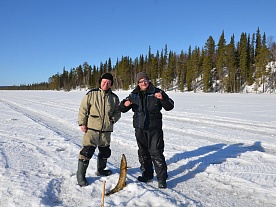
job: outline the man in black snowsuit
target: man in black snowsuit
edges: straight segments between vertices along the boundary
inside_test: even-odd
[[[142,175],[138,177],[138,180],[142,182],[147,182],[153,179],[153,164],[157,175],[159,189],[168,187],[166,181],[168,177],[166,161],[163,154],[164,150],[164,143],[162,125],[162,115],[160,111],[163,107],[167,111],[174,109],[174,103],[172,99],[170,99],[166,93],[160,89],[155,87],[149,80],[148,75],[144,72],[139,72],[137,75],[137,87],[131,92],[129,96],[120,102],[119,109],[124,113],[131,109],[134,113],[133,120],[133,126],[135,129],[135,134],[138,147],[138,153],[139,161],[141,165]]]

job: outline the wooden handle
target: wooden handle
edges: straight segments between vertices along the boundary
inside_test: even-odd
[[[105,189],[106,181],[104,181],[102,191],[102,201],[101,206],[104,206],[104,201],[105,193]]]

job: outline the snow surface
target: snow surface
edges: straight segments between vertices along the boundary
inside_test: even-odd
[[[128,163],[127,186],[122,190],[104,199],[104,206],[158,206],[162,207],[181,206],[194,207],[198,206],[211,207],[239,206],[244,207],[276,206],[276,94],[236,94],[192,93],[167,92],[175,102],[175,108],[169,112],[163,111],[165,142],[165,155],[168,166],[168,189],[158,189],[156,178],[150,183],[140,183],[136,179],[140,174],[139,164],[137,156],[137,147],[132,126],[132,112],[125,113],[116,125],[112,137],[112,154],[107,167],[115,172],[109,177],[95,177],[97,151],[91,160],[87,173],[87,178],[90,185],[83,188],[76,185],[76,176],[78,153],[81,146],[82,134],[77,125],[78,108],[82,99],[86,92],[82,91],[65,92],[61,91],[0,91],[0,206],[7,207],[18,206],[22,207],[55,206],[79,206],[84,207],[93,206],[101,206],[101,194],[104,181],[106,181],[106,192],[114,187],[118,181],[121,156],[125,153]],[[126,97],[130,91],[117,91],[120,99]]]

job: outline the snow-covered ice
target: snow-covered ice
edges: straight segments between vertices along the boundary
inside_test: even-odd
[[[136,142],[132,125],[132,112],[125,113],[116,125],[112,137],[112,154],[107,167],[115,172],[110,177],[97,177],[95,173],[98,150],[91,160],[87,173],[87,178],[90,185],[81,189],[76,183],[77,157],[81,146],[82,134],[77,125],[78,108],[82,99],[86,92],[82,91],[65,92],[61,91],[0,91],[0,207],[77,206],[87,207],[101,206],[101,194],[104,181],[106,181],[106,192],[114,187],[118,181],[121,156],[125,154],[128,164],[127,185],[123,190],[105,198],[104,206],[157,206],[164,207],[181,206],[194,207],[198,206],[211,207],[258,207],[262,206],[269,207],[276,206],[276,94],[229,94],[168,92],[169,96],[175,101],[175,108],[171,111],[167,112],[163,110],[163,126],[165,137],[165,155],[168,166],[168,189],[158,189],[156,178],[150,183],[140,183],[136,179],[140,174]],[[128,95],[129,91],[116,91],[121,100]]]

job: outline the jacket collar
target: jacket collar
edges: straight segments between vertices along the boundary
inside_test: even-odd
[[[149,81],[149,85],[145,92],[148,93],[154,93],[155,92],[155,88],[153,84],[150,82]],[[139,93],[140,92],[140,88],[138,84],[132,92],[133,93]]]
[[[98,89],[102,92],[100,93],[102,93],[106,94],[111,93],[111,88],[110,88],[106,91],[101,88]]]

